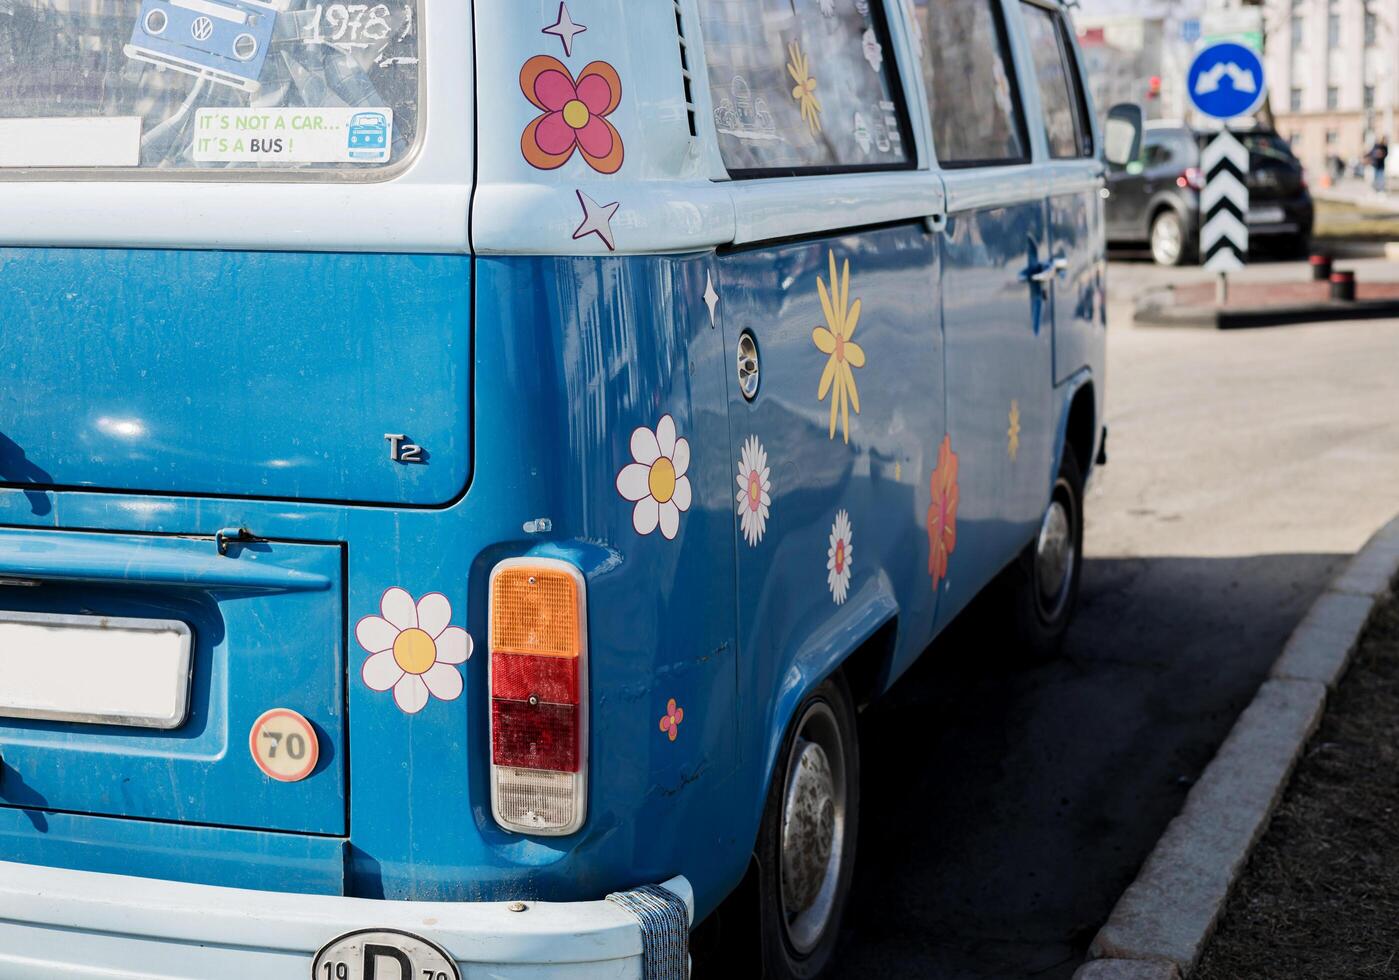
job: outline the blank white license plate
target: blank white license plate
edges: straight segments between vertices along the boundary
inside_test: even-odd
[[[1284,222],[1285,218],[1284,210],[1280,207],[1261,207],[1250,209],[1248,215],[1248,224],[1278,224]]]
[[[185,722],[188,713],[192,639],[188,625],[174,621],[0,612],[0,717],[51,720],[172,730]]]

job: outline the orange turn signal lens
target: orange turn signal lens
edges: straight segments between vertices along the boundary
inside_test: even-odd
[[[545,567],[515,566],[498,570],[492,579],[490,647],[492,651],[550,657],[577,658],[582,650],[582,638],[579,634],[580,615],[578,586],[574,577],[565,572]]]

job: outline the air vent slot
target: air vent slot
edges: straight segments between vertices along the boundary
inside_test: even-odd
[[[683,9],[680,0],[673,0],[674,5],[686,110],[689,133],[693,137],[697,137],[696,112],[693,89],[694,84],[690,52],[685,30]]]

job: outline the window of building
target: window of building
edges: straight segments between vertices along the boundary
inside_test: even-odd
[[[699,6],[721,155],[731,176],[745,176],[901,168],[913,166],[913,147],[881,1],[833,4],[824,0],[702,0]]]
[[[921,28],[925,40],[924,73],[938,158],[945,168],[1028,162],[1029,144],[1016,85],[1016,77],[998,0],[932,0],[917,9],[927,17]],[[947,38],[957,38],[959,43],[947,43]]]
[[[1335,85],[1327,87],[1326,100],[1327,110],[1336,110],[1339,106],[1339,88]]]
[[[420,130],[419,0],[374,4],[323,3],[316,0],[148,0],[144,4],[56,0],[5,0],[0,13],[0,130],[27,167],[116,167],[225,175],[246,170],[343,171],[372,170],[407,159]]]
[[[1376,45],[1378,40],[1378,27],[1376,14],[1372,11],[1366,10],[1364,16],[1364,42],[1367,47],[1372,47]]]
[[[1292,50],[1297,51],[1303,49],[1304,33],[1304,19],[1301,15],[1293,14],[1290,20],[1290,33]]]
[[[1339,14],[1335,13],[1328,14],[1328,46],[1332,49],[1337,49],[1340,45],[1341,23]]]
[[[1093,156],[1091,132],[1088,125],[1086,106],[1078,80],[1076,68],[1071,61],[1071,51],[1061,17],[1058,13],[1027,1],[1022,4],[1041,100],[1047,137],[1051,157],[1057,159]]]
[[[1328,146],[1336,145],[1339,141],[1339,133],[1335,130],[1327,130],[1325,134],[1325,141]]]
[[[1300,87],[1294,87],[1290,90],[1289,97],[1289,108],[1291,112],[1298,112],[1302,111],[1303,91]]]
[[[1375,103],[1376,91],[1374,85],[1365,85],[1363,95],[1363,109],[1370,110],[1375,107]]]

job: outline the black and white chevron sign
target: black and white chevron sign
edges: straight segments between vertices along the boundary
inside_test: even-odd
[[[1202,168],[1206,181],[1201,196],[1201,221],[1200,246],[1204,267],[1212,271],[1227,272],[1243,268],[1247,260],[1249,248],[1249,233],[1247,219],[1249,208],[1249,194],[1247,180],[1250,164],[1249,150],[1227,129],[1220,132],[1205,148],[1202,154]]]

